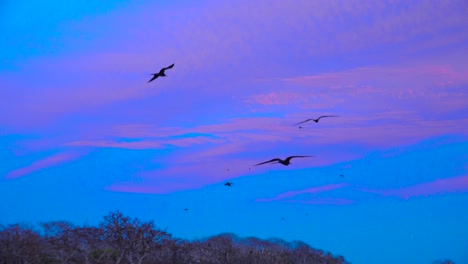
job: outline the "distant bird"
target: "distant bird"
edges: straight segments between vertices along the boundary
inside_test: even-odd
[[[344,175],[342,174],[340,174],[340,177],[344,177]]]
[[[302,129],[304,127],[300,126],[299,125],[299,129]]]
[[[188,211],[188,208],[185,208],[184,211]]]
[[[152,79],[149,80],[148,83],[151,82],[157,78],[161,76],[161,77],[165,77],[166,76],[165,74],[165,70],[173,68],[174,64],[171,65],[165,68],[163,68],[157,73],[152,73],[153,76]]]
[[[318,123],[321,118],[330,117],[339,117],[337,116],[332,115],[328,116],[320,116],[319,118],[315,119],[307,119],[303,121],[296,124],[297,125],[311,121],[313,121],[317,123]]]
[[[229,182],[227,182],[223,185],[226,186],[227,186],[231,187],[233,183]]]
[[[261,165],[264,164],[273,162],[277,163],[281,163],[283,165],[288,166],[290,163],[291,165],[290,160],[293,158],[299,158],[310,157],[314,157],[312,156],[291,156],[289,157],[288,157],[284,160],[277,158],[254,165],[255,166]]]
[[[281,218],[281,220],[285,220],[285,218]]]

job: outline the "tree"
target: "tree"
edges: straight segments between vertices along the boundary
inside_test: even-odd
[[[136,263],[141,264],[144,258],[152,254],[155,254],[157,250],[161,249],[164,241],[170,239],[171,235],[162,230],[155,229],[153,221],[143,222],[137,219],[133,219],[124,216],[119,211],[115,211],[104,217],[104,221],[99,225],[103,233],[103,238],[109,246],[116,250],[117,257],[116,262],[118,264],[125,258],[130,263]]]
[[[79,244],[79,239],[75,235],[75,229],[74,225],[69,222],[63,221],[54,221],[56,222],[41,223],[45,236],[45,240],[49,245],[49,249],[56,260],[63,264],[70,263],[71,258],[75,257],[78,252]]]
[[[438,260],[432,263],[435,264],[456,264],[452,261],[447,259],[443,260]]]
[[[33,230],[32,226],[13,224],[14,225],[2,226],[0,228],[0,263],[17,264],[15,263],[28,264],[40,263],[47,258],[45,242],[38,232]]]

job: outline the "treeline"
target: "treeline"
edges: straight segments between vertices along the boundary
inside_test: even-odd
[[[164,230],[156,228],[153,221],[145,222],[135,218],[128,218],[118,211],[109,213],[97,227],[84,226],[80,227],[64,221],[42,223],[36,228],[32,226],[15,224],[6,226],[0,226],[0,264],[81,263],[91,264],[98,263],[108,264],[141,263],[155,264],[160,263],[232,263],[247,264],[251,263],[266,264],[279,263],[342,264],[349,263],[341,256],[334,256],[327,252],[315,249],[300,241],[289,243],[279,239],[262,240],[257,238],[240,238],[232,234],[223,234],[202,240],[192,241],[175,238]]]

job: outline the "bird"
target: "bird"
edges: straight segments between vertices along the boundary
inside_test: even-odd
[[[173,68],[174,64],[171,65],[165,68],[163,68],[157,73],[152,73],[153,77],[148,81],[148,83],[151,82],[157,78],[161,76],[161,77],[165,77],[166,76],[165,74],[165,70]]]
[[[255,165],[253,166],[256,166],[272,162],[279,163],[280,163],[285,166],[289,166],[287,165],[291,164],[290,161],[292,158],[299,158],[310,157],[314,157],[312,156],[291,156],[289,157],[288,157],[284,160],[277,158],[272,159],[268,161],[263,162]]]
[[[344,177],[344,175],[342,174],[340,174],[340,177]]]
[[[185,208],[184,211],[188,211],[188,208]]]
[[[303,129],[303,127],[301,126],[299,126],[299,129]]]
[[[227,182],[223,185],[226,186],[231,187],[233,183],[229,182]]]
[[[307,119],[301,122],[295,124],[297,125],[311,121],[313,121],[317,123],[318,123],[321,118],[330,117],[339,117],[334,115],[331,115],[327,116],[320,116],[319,118],[315,119]]]

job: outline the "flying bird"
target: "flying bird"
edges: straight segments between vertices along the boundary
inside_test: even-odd
[[[334,115],[330,115],[328,116],[320,116],[319,118],[315,119],[307,119],[303,121],[296,124],[297,125],[311,121],[313,121],[317,123],[318,123],[321,118],[330,117],[339,117]]]
[[[166,76],[165,74],[165,70],[173,68],[174,64],[171,65],[165,68],[163,68],[157,73],[152,73],[153,76],[152,79],[149,80],[148,83],[151,82],[157,78],[161,76],[161,77],[165,77]]]
[[[188,208],[185,208],[184,211],[188,211]]]
[[[223,185],[226,186],[231,187],[233,183],[229,182],[227,182]]]
[[[310,157],[314,157],[312,156],[291,156],[289,157],[288,157],[284,160],[277,158],[272,159],[268,161],[263,162],[255,165],[253,166],[256,166],[268,163],[273,163],[271,162],[277,163],[281,163],[283,165],[288,166],[290,163],[291,165],[290,160],[293,158],[299,158]]]
[[[344,175],[342,174],[340,174],[340,177],[344,177]]]

